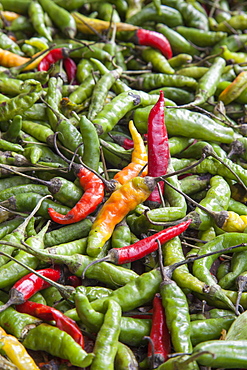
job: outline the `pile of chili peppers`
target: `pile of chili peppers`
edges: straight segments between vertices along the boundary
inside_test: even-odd
[[[0,342],[0,368],[18,370],[52,369],[129,370],[176,370],[247,369],[247,337],[245,328],[247,307],[247,62],[247,7],[245,1],[133,0],[102,1],[88,0],[0,0]]]

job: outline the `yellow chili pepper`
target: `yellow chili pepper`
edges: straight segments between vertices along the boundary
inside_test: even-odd
[[[4,10],[6,11],[1,11],[1,16],[5,18],[7,21],[11,22],[16,19],[21,15],[15,12]]]
[[[93,29],[100,33],[107,30],[111,27],[111,22],[98,19],[96,19],[87,17],[77,12],[73,12],[71,13],[74,18],[76,22],[77,28],[80,32],[87,34],[94,34]],[[122,22],[115,22],[114,24],[116,27],[116,31],[133,31],[138,29],[139,27],[129,24]]]
[[[225,221],[222,227],[222,230],[229,232],[243,232],[247,225],[247,216],[245,216],[246,218],[246,224],[243,218],[243,216],[240,216],[236,213],[232,211],[228,211],[228,217]]]
[[[225,60],[232,60],[236,63],[245,63],[247,59],[247,53],[245,52],[233,52],[228,49],[227,46],[223,45],[225,46],[221,46],[221,48],[223,51],[221,55]]]
[[[100,210],[91,228],[87,241],[87,253],[89,256],[96,257],[100,252],[106,241],[110,239],[115,226],[131,211],[135,209],[137,205],[145,201],[153,190],[157,183],[154,178],[148,176],[144,177],[135,177],[120,187],[120,188],[113,192]]]
[[[147,163],[147,153],[145,145],[143,140],[141,136],[134,125],[132,119],[129,123],[129,128],[134,144],[134,148],[132,152],[131,163],[120,171],[114,176],[114,179],[118,181],[121,185],[125,183],[131,179],[139,175],[140,172]],[[147,167],[142,173],[142,177],[146,176],[147,174]]]
[[[226,105],[232,102],[233,101],[245,90],[247,82],[247,71],[243,71],[233,80],[231,84],[226,87],[220,94],[218,98],[221,101]]]
[[[2,351],[6,354],[10,361],[15,365],[16,365],[19,370],[39,370],[39,368],[36,364],[32,358],[28,353],[23,345],[19,342],[17,338],[11,335],[6,334],[6,333],[1,327],[0,334],[0,347]]]

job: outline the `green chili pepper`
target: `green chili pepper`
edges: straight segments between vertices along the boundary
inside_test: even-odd
[[[66,10],[60,7],[60,6],[49,0],[39,0],[42,7],[44,11],[48,13],[49,16],[57,27],[67,36],[70,38],[74,38],[76,34],[76,24],[74,19],[70,13]]]
[[[150,4],[148,7],[144,7],[138,12],[127,19],[127,23],[134,24],[132,25],[142,26],[145,22],[150,21],[160,22],[164,23],[168,26],[171,27],[175,27],[183,24],[182,18],[179,11],[171,7],[163,5],[161,5],[160,9],[161,11],[159,15],[154,5]]]
[[[138,89],[148,91],[157,88],[166,86],[167,87],[185,87],[185,86],[190,89],[196,89],[197,85],[197,81],[194,79],[189,77],[183,76],[179,76],[175,74],[171,75],[170,74],[158,73],[145,73],[145,74],[135,80],[134,87]]]
[[[161,87],[161,88],[149,91],[150,94],[159,94],[159,93],[161,89],[164,93],[165,98],[166,100],[168,99],[173,101],[177,104],[184,104],[189,103],[194,100],[194,95],[193,93],[182,89],[183,88],[171,87]],[[170,105],[168,102],[167,105]]]
[[[114,361],[118,348],[118,340],[120,332],[121,308],[117,302],[113,300],[109,299],[105,304],[107,308],[102,326],[97,334],[96,340],[94,346],[94,352],[95,356],[91,365],[91,369],[110,369],[114,370]]]
[[[208,341],[210,340],[219,339],[221,335],[221,333],[223,329],[227,331],[230,327],[233,322],[233,321],[237,318],[229,316],[225,316],[227,317],[213,318],[212,318],[204,320],[198,320],[192,321],[190,325],[191,327],[191,341],[194,347],[195,346],[202,342]]]
[[[191,27],[179,26],[175,28],[177,32],[181,34],[186,40],[190,41],[194,44],[201,47],[210,47],[221,41],[223,38],[227,37],[227,33],[219,31],[219,32],[201,30],[201,29]]]
[[[95,311],[92,306],[92,301],[90,304],[86,295],[77,290],[75,295],[75,299],[76,311],[73,309],[64,313],[68,316],[72,318],[76,321],[81,320],[84,325],[91,331],[96,332],[100,329],[104,319],[104,314],[99,312]],[[121,320],[120,329],[120,335],[119,340],[124,343],[128,345],[137,345],[143,342],[143,336],[149,335],[151,326],[151,321],[147,319],[136,319],[129,317],[122,316]]]
[[[176,72],[175,71],[171,66],[165,56],[158,50],[156,50],[150,47],[144,47],[141,53],[142,58],[148,63],[151,63],[153,69],[158,72],[163,73],[169,74],[173,74]]]
[[[198,364],[206,366],[211,366],[217,368],[232,368],[237,366],[239,368],[246,367],[247,363],[245,348],[247,342],[244,340],[240,341],[234,340],[226,340],[222,341],[218,340],[213,340],[200,343],[194,347],[192,355],[202,353],[197,359]]]
[[[93,90],[98,79],[98,78],[99,77],[90,75],[86,77],[82,82],[76,89],[76,90],[72,92],[69,96],[69,98],[72,102],[76,104],[80,104],[84,102],[87,99],[91,97]]]
[[[87,236],[91,228],[92,224],[92,220],[89,218],[85,218],[85,219],[75,224],[62,226],[58,229],[53,230],[47,233],[46,234],[44,238],[45,246],[47,248],[63,243],[70,242],[75,240],[79,238],[82,238]]]
[[[69,360],[72,365],[81,367],[85,367],[90,366],[94,357],[94,354],[85,352],[82,348],[70,335],[63,331],[57,328],[47,324],[40,324],[37,328],[31,329],[25,338],[23,344],[26,348],[31,349],[37,351],[45,351],[49,353],[54,356]]]
[[[162,23],[158,23],[156,26],[156,30],[161,33],[167,38],[170,43],[172,50],[175,55],[178,54],[183,53],[191,55],[197,55],[200,53],[199,52],[188,40],[179,33],[173,29]]]
[[[240,274],[245,271],[246,271],[247,267],[245,263],[245,259],[247,254],[247,251],[233,253],[231,261],[231,267],[229,273],[226,274],[223,278],[218,281],[218,283],[222,288],[226,289],[230,289],[235,288],[235,280],[238,276]]]
[[[34,28],[39,35],[44,36],[47,40],[51,42],[52,40],[52,36],[50,30],[45,24],[44,16],[44,12],[41,5],[36,1],[31,1],[28,9],[28,13]]]
[[[33,80],[30,80],[23,83],[23,90],[24,92],[13,98],[7,101],[0,104],[1,118],[1,120],[8,120],[13,118],[18,114],[20,114],[32,106],[39,98],[42,92],[42,88],[41,84],[37,81]]]
[[[196,138],[207,141],[214,141],[222,143],[224,142],[230,144],[237,136],[233,129],[229,127],[224,127],[218,124],[210,118],[203,114],[184,109],[168,108],[170,109],[166,109],[165,115],[166,119],[166,125],[169,135],[174,136],[183,136],[191,138]],[[143,108],[137,108],[133,113],[133,119],[137,128],[140,133],[146,133],[147,131],[146,119],[152,107],[145,107]]]
[[[116,369],[117,370],[137,370],[138,368],[138,363],[136,358],[132,350],[127,346],[120,342],[118,342],[118,347],[117,352],[115,358],[114,365]]]
[[[157,96],[153,95],[146,94],[145,92],[134,90],[128,92],[124,92],[113,98],[111,102],[107,103],[94,119],[93,123],[96,127],[98,134],[101,135],[108,132],[112,130],[119,120],[129,111],[135,107],[139,105],[146,106],[144,105],[155,104],[157,101]]]
[[[27,332],[28,331],[41,323],[41,320],[38,319],[30,315],[18,312],[13,307],[9,307],[0,313],[0,323],[1,327],[7,331],[8,333],[13,335],[17,338],[20,339],[24,338]],[[5,303],[1,302],[0,302],[0,307]]]

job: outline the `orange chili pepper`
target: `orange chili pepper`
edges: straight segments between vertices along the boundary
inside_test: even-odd
[[[146,176],[144,177],[135,177],[120,187],[120,188],[113,192],[98,213],[90,231],[87,241],[87,252],[88,256],[97,257],[105,243],[111,236],[115,226],[131,211],[135,209],[137,205],[145,201],[151,193],[157,183],[157,179]]]
[[[40,51],[37,53],[31,58],[28,58],[20,56],[7,50],[6,50],[0,48],[0,65],[2,66],[11,68],[12,67],[17,67],[25,64],[26,63],[31,62],[27,66],[23,68],[23,71],[31,70],[36,68],[45,55],[43,51]],[[38,56],[39,55],[41,56],[39,57],[32,62],[32,59],[33,59]]]
[[[236,99],[246,88],[247,78],[247,71],[244,71],[240,73],[239,74],[220,94],[218,98],[218,100],[223,102],[226,105],[230,103]]]
[[[129,123],[129,128],[134,144],[134,148],[132,153],[131,162],[130,164],[117,173],[114,177],[114,179],[118,181],[121,185],[125,183],[131,179],[139,175],[140,172],[147,163],[147,154],[145,145],[143,140],[141,136],[134,125],[132,119]],[[146,176],[147,174],[147,169],[145,169],[142,173],[142,177]]]

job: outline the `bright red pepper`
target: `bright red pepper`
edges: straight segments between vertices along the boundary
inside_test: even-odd
[[[72,59],[68,57],[64,59],[63,60],[63,65],[67,75],[68,81],[69,83],[74,85],[78,83],[76,79],[77,66],[73,59]]]
[[[169,144],[168,140],[168,136],[165,124],[165,118],[164,107],[165,109],[164,94],[161,89],[159,99],[153,107],[150,112],[148,118],[148,129],[147,133],[148,137],[148,176],[157,177],[161,176],[166,174],[170,158]],[[161,204],[161,198],[159,192],[157,185],[147,200],[150,203],[157,204]],[[159,185],[161,193],[163,194],[164,188],[164,182],[160,181]]]
[[[36,302],[27,301],[15,307],[18,312],[19,312],[28,314],[38,318],[45,321],[50,321],[54,320],[56,322],[56,326],[61,330],[67,333],[79,344],[84,348],[84,339],[79,327],[78,326],[75,321],[66,316],[58,310],[52,307],[41,304]]]
[[[152,368],[156,368],[167,360],[168,355],[171,351],[171,345],[170,334],[166,322],[165,314],[160,295],[156,294],[153,300],[153,309],[152,324],[150,334],[150,338],[152,342],[148,344],[148,358],[152,365]]]
[[[109,250],[107,256],[92,262],[85,268],[83,274],[85,277],[85,272],[88,268],[94,264],[99,262],[106,261],[112,262],[119,265],[131,262],[138,260],[155,251],[158,249],[158,245],[157,240],[162,244],[184,232],[189,226],[192,221],[190,218],[189,220],[182,222],[179,224],[160,231],[142,240],[140,240],[131,245],[119,248],[113,248]]]
[[[173,55],[171,46],[167,38],[162,34],[158,32],[140,28],[139,29],[135,31],[135,35],[134,38],[140,46],[141,45],[149,46],[155,48],[156,48],[161,51],[162,54],[168,59],[170,59]]]
[[[85,167],[81,165],[77,165],[74,163],[73,165],[76,170],[76,174],[84,191],[84,192],[81,198],[71,210],[65,215],[63,215],[57,212],[52,208],[48,208],[48,212],[52,220],[60,224],[69,224],[77,222],[83,219],[90,214],[95,211],[98,205],[103,201],[105,185],[99,177],[91,171]]]
[[[9,293],[10,297],[6,304],[2,305],[0,308],[0,312],[4,311],[8,307],[14,304],[20,304],[25,302],[37,292],[46,288],[51,285],[40,277],[33,273],[30,273],[25,276],[17,281],[11,288]],[[63,278],[63,274],[62,270],[60,266],[55,266],[57,267],[38,270],[37,271],[39,274],[52,280],[57,282]]]
[[[64,48],[58,48],[50,50],[40,62],[38,66],[38,70],[41,71],[48,71],[52,64],[54,64],[58,61],[62,59],[67,58],[69,55],[70,49]]]

